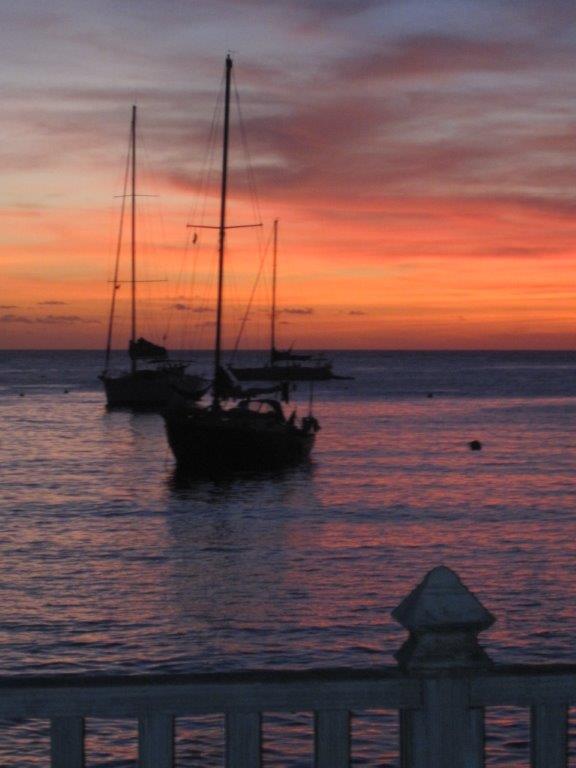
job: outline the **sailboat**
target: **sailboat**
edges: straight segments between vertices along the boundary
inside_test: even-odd
[[[230,366],[231,370],[239,381],[265,380],[270,381],[322,381],[343,378],[334,374],[332,370],[332,363],[321,355],[296,354],[291,349],[279,351],[276,347],[276,322],[277,318],[276,297],[278,238],[278,220],[274,220],[273,236],[272,302],[271,307],[269,360],[267,364],[249,367]]]
[[[226,231],[231,76],[233,63],[229,54],[225,63],[225,90],[218,256],[218,279],[214,360],[214,373],[211,402],[206,405],[186,402],[185,398],[176,397],[164,414],[168,441],[177,462],[178,468],[201,474],[220,474],[240,469],[261,469],[278,468],[297,463],[308,457],[314,444],[319,425],[310,411],[302,420],[298,418],[295,411],[287,418],[280,399],[272,397],[258,397],[255,391],[243,392],[233,374],[222,362],[222,333]]]
[[[119,287],[118,276],[122,229],[123,221],[121,220],[111,303],[104,370],[99,377],[104,385],[108,407],[126,407],[146,409],[156,409],[164,407],[170,399],[175,384],[186,391],[189,397],[199,399],[207,390],[208,386],[206,380],[200,376],[186,374],[187,362],[171,361],[166,348],[137,335],[137,320],[136,267],[137,263],[136,210],[136,129],[137,113],[136,106],[132,106],[129,159],[131,170],[131,192],[128,196],[131,200],[131,335],[129,343],[130,370],[126,372],[114,373],[110,370],[110,361],[114,318],[116,303],[116,293]],[[124,211],[124,195],[122,208],[122,220]]]

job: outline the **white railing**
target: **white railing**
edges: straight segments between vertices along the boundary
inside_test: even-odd
[[[410,632],[409,638],[396,655],[400,666],[365,670],[264,671],[173,676],[104,677],[62,676],[46,678],[0,678],[0,718],[45,718],[51,721],[51,768],[84,768],[84,723],[87,718],[133,718],[139,722],[139,768],[174,768],[174,735],[176,718],[187,715],[223,713],[225,717],[226,768],[260,768],[262,759],[262,713],[313,711],[315,716],[315,768],[350,768],[353,749],[350,726],[352,714],[364,710],[399,710],[401,768],[481,768],[484,764],[484,709],[490,707],[509,705],[531,708],[531,768],[566,768],[568,764],[568,707],[576,702],[576,666],[495,666],[477,642],[477,634],[495,620],[451,570],[442,567],[434,569],[392,614]]]

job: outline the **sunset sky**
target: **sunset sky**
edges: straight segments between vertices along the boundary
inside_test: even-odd
[[[256,208],[244,170],[246,156],[234,106],[230,224],[264,223],[261,230],[230,230],[227,279],[226,342],[232,344],[263,258],[264,266],[246,325],[245,347],[266,345],[271,225],[280,219],[279,341],[303,348],[576,348],[576,4],[571,0],[135,0],[20,0],[0,4],[2,111],[0,121],[0,348],[101,348],[105,342],[131,105],[139,109],[139,189],[144,196],[139,201],[139,277],[155,281],[140,284],[140,332],[175,347],[207,347],[212,344],[215,248],[214,231],[186,228],[187,223],[216,224],[218,153],[207,148],[227,51],[232,53],[244,127],[259,204]],[[119,327],[114,346],[126,347],[127,284],[118,289]],[[121,280],[129,276],[124,254]],[[202,170],[212,170],[204,185]]]

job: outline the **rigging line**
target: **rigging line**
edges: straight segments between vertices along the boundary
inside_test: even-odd
[[[226,77],[225,73],[223,73],[211,123],[209,149],[208,155],[206,159],[202,191],[200,213],[200,223],[206,220],[209,198],[209,191],[214,177],[217,172],[217,157],[220,151],[220,124],[223,119]],[[214,260],[209,271],[209,278],[205,298],[198,308],[198,316],[194,325],[195,336],[205,339],[212,328],[207,322],[201,320],[201,317],[208,308],[210,296],[216,292],[216,282],[218,254],[218,249],[215,248],[211,250]]]
[[[205,295],[197,302],[192,312],[196,317],[190,319],[194,333],[197,338],[205,338],[209,330],[213,332],[212,320],[207,320],[207,318],[212,318],[215,313],[214,307],[210,307],[211,303],[209,297],[216,288],[216,275],[217,253],[216,249],[211,249],[212,253],[213,263],[209,272],[210,276]]]
[[[201,188],[201,222],[205,218],[209,195],[209,190],[213,177],[216,172],[216,157],[220,150],[220,140],[219,123],[223,120],[225,85],[225,75],[223,75],[219,92],[214,109],[210,131],[208,151],[205,163],[203,185]]]
[[[234,96],[240,136],[246,170],[247,188],[250,199],[254,220],[261,221],[262,217],[254,166],[247,135],[246,124],[242,108],[239,90],[238,89],[234,71],[232,73],[233,78]],[[258,255],[262,258],[263,240],[263,232],[257,232],[256,241]],[[262,266],[259,271],[261,274]]]
[[[191,208],[188,219],[195,218],[196,211],[200,208],[202,211],[201,220],[203,220],[207,203],[209,182],[214,172],[214,158],[216,151],[217,125],[219,120],[219,116],[222,110],[225,76],[223,76],[221,82],[214,109],[205,150],[203,156],[203,163],[200,169],[198,186],[199,192],[196,203]]]
[[[184,349],[185,347],[185,339],[190,336],[190,329],[192,325],[192,314],[196,311],[196,307],[191,307],[185,311],[184,320],[181,333],[181,344]],[[194,303],[197,264],[199,253],[199,248],[193,248],[192,266],[190,280],[190,288],[191,292],[190,297],[190,303]],[[188,251],[191,235],[189,232],[186,246]],[[195,340],[195,344],[197,345],[197,340]]]
[[[209,193],[215,182],[220,148],[220,135],[219,126],[223,118],[225,86],[225,75],[223,75],[211,125],[209,146],[205,164],[201,198],[196,210],[199,214],[200,224],[206,220],[211,197]],[[215,260],[208,265],[208,281],[204,284],[203,296],[197,307],[198,311],[195,318],[190,317],[190,322],[193,327],[194,336],[201,341],[205,341],[211,328],[206,322],[201,319],[210,304],[215,301],[217,269],[217,255],[218,251],[216,247],[205,249],[203,244],[194,251],[197,257],[191,287],[194,292],[200,284],[196,268],[202,254],[210,253]],[[203,237],[199,241],[203,243]]]
[[[185,314],[181,329],[181,343],[183,348],[186,348],[186,339],[194,335],[196,347],[198,344],[198,338],[199,334],[196,326],[198,321],[194,321],[193,314],[202,314],[207,303],[207,299],[202,297],[198,300],[196,296],[196,288],[198,264],[201,254],[204,250],[202,243],[200,243],[192,249],[192,267],[190,275],[190,303],[195,305],[189,309]],[[190,248],[190,240],[192,235],[189,230],[186,246],[186,252],[188,255]],[[186,298],[186,293],[183,297]]]
[[[223,77],[213,113],[208,143],[203,164],[200,182],[200,194],[196,205],[192,212],[194,218],[199,218],[201,223],[205,220],[209,197],[208,193],[212,178],[215,172],[215,160],[219,145],[218,124],[223,105],[223,101],[225,77]],[[197,320],[187,314],[184,330],[191,328],[196,340],[205,335],[205,328],[199,319],[210,300],[205,296],[198,307],[198,316]],[[190,288],[193,295],[197,285],[197,266],[201,254],[204,250],[201,238],[199,246],[194,248],[194,256],[193,269]],[[207,288],[209,294],[214,286],[215,272],[212,267],[209,271],[210,279]],[[190,246],[190,239],[188,239],[188,249]],[[193,231],[189,230],[189,237]],[[199,216],[195,215],[200,211]]]
[[[213,266],[208,269],[209,279],[208,285],[201,291],[199,287],[199,265],[201,256],[207,252],[201,239],[197,241],[193,238],[196,234],[192,229],[188,229],[185,256],[187,262],[192,242],[192,267],[189,286],[190,292],[190,299],[195,305],[191,311],[186,314],[182,330],[183,344],[185,348],[184,338],[193,336],[195,340],[195,346],[205,336],[206,324],[201,322],[200,318],[207,310],[210,301],[209,296],[214,286],[215,272]],[[213,146],[211,156],[211,166],[213,166],[213,158],[216,152]],[[198,291],[199,299],[194,299]],[[207,193],[203,202],[205,207]],[[203,211],[202,218],[206,215]]]
[[[211,297],[216,293],[217,277],[218,248],[214,246],[209,249],[205,249],[201,246],[201,250],[205,252],[208,250],[211,254],[212,262],[208,271],[208,280],[204,294],[197,303],[192,314],[197,315],[193,323],[190,317],[190,323],[196,336],[204,338],[207,333],[207,329],[211,327],[207,322],[202,320],[202,316],[209,316],[212,314],[209,306],[213,303]]]
[[[224,86],[225,79],[223,78],[219,95],[213,117],[208,155],[206,159],[200,199],[200,204],[196,210],[199,214],[200,224],[206,220],[210,196],[209,190],[216,172],[216,160],[220,148],[218,125],[220,116],[223,110]],[[216,259],[208,268],[208,282],[204,290],[204,296],[198,307],[198,316],[192,324],[194,336],[203,340],[207,335],[207,326],[200,319],[210,302],[210,297],[215,290],[217,270],[217,248],[208,249]],[[195,257],[190,289],[193,293],[199,285],[198,276],[198,264],[202,253],[207,253],[201,237],[200,244],[194,251]]]
[[[189,247],[190,235],[188,233],[184,249],[184,253],[180,262],[180,266],[175,285],[174,296],[169,300],[171,301],[167,315],[166,332],[166,337],[168,337],[172,327],[172,322],[176,308],[176,304],[178,303],[180,294],[184,269],[184,265]],[[183,338],[180,339],[180,344],[182,344]]]
[[[233,79],[234,93],[239,123],[241,139],[247,167],[247,172],[253,212],[257,221],[261,221],[261,212],[254,170],[254,166],[247,138],[245,123],[242,111],[239,93],[237,86],[234,71],[233,74]]]
[[[198,177],[198,188],[199,192],[194,205],[189,208],[188,221],[192,218],[198,218],[203,222],[205,218],[208,199],[208,191],[211,178],[214,172],[214,160],[216,152],[216,142],[218,118],[222,108],[224,89],[225,76],[223,76],[214,108],[208,136],[203,155],[203,162]],[[188,230],[180,273],[178,279],[179,291],[183,281],[184,264],[188,262],[192,233]],[[194,248],[194,256],[190,290],[193,297],[196,285],[197,264],[201,248]],[[190,319],[187,315],[182,327],[182,345],[185,346],[185,336],[187,336],[190,323]],[[172,310],[170,319],[174,318]],[[201,211],[198,217],[197,211]],[[192,244],[196,242],[194,237]]]
[[[178,292],[176,295],[176,302],[172,305],[173,309],[170,316],[172,318],[175,312],[180,310],[177,309],[177,303],[179,303],[181,297],[183,301],[187,301],[187,294],[182,288],[184,281],[184,264],[188,264],[188,258],[190,251],[190,244],[192,235],[190,231],[187,231],[187,234],[183,258],[181,262],[181,268],[178,277]],[[182,349],[186,349],[186,341],[189,337],[189,316],[187,310],[184,309],[183,320],[180,327],[179,345]],[[193,264],[197,254],[197,249],[193,250]],[[193,294],[191,291],[190,300],[193,301]]]
[[[204,156],[203,165],[200,171],[198,179],[198,187],[200,191],[199,198],[203,203],[206,196],[204,189],[206,185],[205,178],[209,172],[206,169],[211,165],[210,155],[214,153],[210,146],[214,143],[213,134],[214,136],[215,114],[212,122],[208,144]],[[184,281],[184,270],[189,258],[191,241],[195,245],[195,237],[196,233],[193,234],[191,230],[187,229],[184,251],[181,261],[177,282],[176,298],[183,293],[186,299],[186,295],[182,288]],[[184,321],[181,336],[181,344],[184,349],[185,346],[185,338],[188,334],[188,323]],[[175,307],[171,307],[169,315],[169,323],[171,323],[174,316]],[[196,211],[198,207],[198,199],[194,205],[189,210],[189,214]],[[194,248],[194,259],[196,262],[198,255],[198,249]],[[193,278],[191,290],[194,291],[194,280]]]
[[[160,258],[160,254],[158,243],[166,244],[167,239],[164,212],[161,201],[158,183],[153,167],[151,156],[147,142],[144,137],[140,137],[140,143],[143,149],[147,179],[151,185],[155,194],[150,196],[159,198],[158,203],[155,209],[157,220],[151,220],[149,228],[150,232],[150,249],[155,266],[159,263],[166,265],[167,261]],[[167,320],[164,327],[163,340],[167,339],[169,332],[169,324]],[[164,279],[169,283],[169,273],[167,267],[164,265]],[[159,232],[155,235],[156,227],[156,222],[159,226]]]
[[[124,177],[123,192],[118,231],[115,259],[114,276],[112,288],[112,292],[105,358],[105,371],[107,371],[109,365],[111,350],[112,336],[116,302],[116,294],[118,289],[118,285],[120,257],[122,245],[122,239],[127,195],[126,194],[128,183],[131,154],[131,140],[129,137],[129,146],[126,158],[126,163]]]
[[[249,300],[238,332],[233,351],[232,358],[232,363],[234,362],[248,317],[250,312],[255,292],[259,282],[263,269],[267,253],[269,249],[271,240],[271,236],[270,235],[268,241],[261,255],[259,269],[254,282]]]

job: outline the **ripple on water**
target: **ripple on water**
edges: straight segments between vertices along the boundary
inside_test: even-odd
[[[569,426],[575,413],[575,395],[485,398],[467,392],[423,401],[421,394],[438,373],[422,372],[429,379],[418,395],[382,396],[386,373],[381,362],[367,367],[375,376],[353,388],[316,393],[317,411],[323,426],[311,465],[270,476],[249,475],[222,482],[195,482],[175,476],[160,416],[107,411],[88,376],[75,382],[73,366],[66,380],[75,390],[65,397],[53,383],[31,382],[24,397],[0,394],[0,415],[4,427],[0,447],[0,651],[4,672],[172,672],[252,667],[371,666],[390,662],[406,635],[388,615],[428,569],[442,562],[454,568],[499,619],[484,639],[494,658],[509,661],[575,660],[576,613],[573,599],[576,565],[574,536],[576,438]],[[271,718],[266,743],[271,766],[280,762],[280,750],[290,743],[290,767],[310,764],[310,720],[304,713],[291,718]],[[395,727],[386,713],[359,713],[353,729],[358,743],[358,765],[379,766],[388,760]],[[525,721],[523,713],[501,711],[489,723],[492,765],[520,765],[525,756]],[[222,754],[217,720],[186,720],[179,731],[179,752],[193,764],[218,765]],[[134,730],[120,723],[98,724],[89,744],[95,765],[104,763],[105,750],[113,743],[115,765],[129,765],[134,759]],[[29,749],[31,767],[40,765],[46,752],[45,731],[20,723],[11,727],[9,745],[0,747],[0,764],[25,766],[10,744]],[[468,450],[469,439],[481,439],[485,449],[475,453]],[[15,372],[6,388],[19,386]]]

